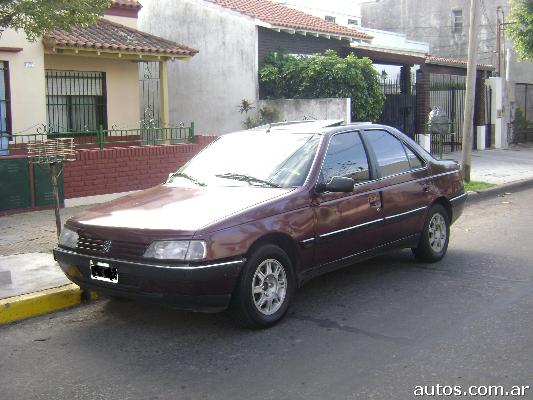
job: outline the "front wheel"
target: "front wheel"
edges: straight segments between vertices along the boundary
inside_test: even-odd
[[[293,296],[295,285],[295,280],[293,276],[292,264],[288,256],[280,247],[269,244],[265,244],[257,249],[248,260],[242,272],[240,280],[232,299],[231,311],[237,322],[246,327],[253,328],[262,328],[270,326],[279,321],[286,313]]]
[[[434,204],[428,212],[428,216],[424,225],[424,229],[422,233],[418,247],[412,249],[413,253],[417,259],[426,262],[435,262],[441,260],[446,253],[448,247],[450,232],[450,218],[445,208],[439,204]]]

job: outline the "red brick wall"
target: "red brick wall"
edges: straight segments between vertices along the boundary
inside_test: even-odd
[[[83,150],[78,150],[77,158],[75,162],[64,163],[64,193],[66,199],[88,196],[121,192],[148,188],[161,183],[165,180],[169,173],[175,171],[207,145],[214,140],[216,136],[198,135],[194,144],[185,144],[150,146],[138,146]]]

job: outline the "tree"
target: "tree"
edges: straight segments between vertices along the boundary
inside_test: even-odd
[[[514,44],[514,48],[522,59],[533,60],[533,0],[511,0],[511,10],[510,15],[511,23],[507,26]]]
[[[111,4],[111,0],[0,0],[0,34],[7,29],[23,30],[26,34],[28,40],[33,41],[42,36],[48,31],[59,28],[60,29],[68,30],[73,26],[86,26],[93,23],[102,16],[104,12]]]
[[[268,55],[265,60],[266,64],[259,70],[260,90],[261,98],[307,98],[348,97],[352,99],[352,120],[376,120],[381,114],[384,100],[379,81],[379,75],[368,58],[358,58],[351,54],[344,58],[338,56],[335,51],[329,50],[323,54],[307,57],[292,56],[282,53]]]

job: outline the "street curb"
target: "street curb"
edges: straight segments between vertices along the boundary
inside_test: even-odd
[[[468,196],[467,205],[476,204],[482,201],[491,199],[502,195],[506,193],[511,193],[525,190],[533,188],[533,178],[531,178],[500,185],[486,189],[475,192],[468,192]]]
[[[40,315],[53,312],[80,304],[86,301],[86,294],[76,285],[72,283],[58,287],[3,299],[0,299],[0,325],[2,325]],[[89,299],[96,299],[96,294],[92,291]]]

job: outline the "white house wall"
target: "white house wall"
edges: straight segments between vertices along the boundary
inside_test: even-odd
[[[11,110],[12,132],[17,133],[34,134],[39,126],[46,124],[46,100],[45,93],[44,50],[40,39],[33,42],[27,41],[24,33],[8,29],[1,34],[0,41],[0,47],[9,47],[22,48],[23,50],[17,53],[0,52],[0,60],[9,62],[9,75],[11,98]]]
[[[258,96],[257,59],[257,30],[254,20],[210,3],[194,0],[142,0],[143,7],[139,14],[139,29],[188,46],[196,49],[200,52],[186,62],[176,61],[168,64],[168,75],[170,124],[194,121],[198,132],[220,134],[241,129],[243,117],[238,110],[238,106],[243,98],[257,103]]]

